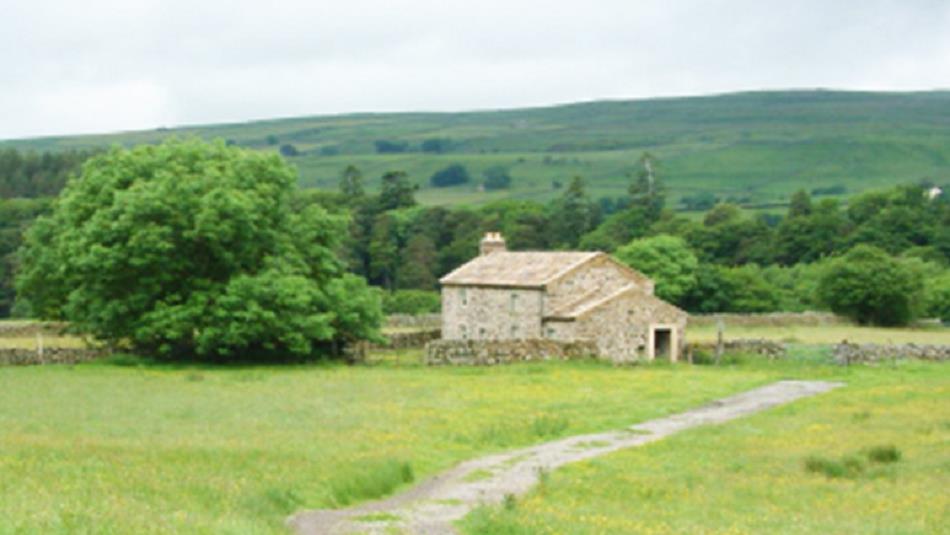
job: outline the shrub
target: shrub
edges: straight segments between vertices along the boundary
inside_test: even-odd
[[[299,151],[294,145],[290,144],[282,144],[279,149],[280,154],[285,157],[295,157],[299,155]]]
[[[456,163],[440,170],[433,174],[430,178],[430,184],[434,187],[446,187],[468,183],[471,179],[467,169],[463,165]]]
[[[950,271],[949,271],[938,277],[928,280],[927,285],[927,312],[928,316],[938,318],[945,323],[950,323]]]
[[[394,141],[382,139],[374,141],[374,145],[377,153],[381,154],[398,153],[408,152],[409,146],[408,142],[402,141]]]
[[[892,445],[887,445],[883,446],[877,446],[872,448],[867,452],[867,456],[870,461],[878,463],[895,463],[901,459],[902,455],[899,449]]]
[[[832,261],[819,282],[818,295],[835,313],[849,317],[861,324],[894,325],[906,325],[919,314],[923,299],[923,283],[912,270],[877,247],[866,245],[857,245],[842,256]]]
[[[488,167],[483,173],[484,179],[484,186],[486,190],[492,190],[505,189],[509,188],[512,179],[507,169],[501,166]]]
[[[415,290],[398,290],[391,293],[385,294],[383,298],[383,309],[385,314],[405,314],[416,315],[434,313],[438,313],[441,308],[441,298],[439,293],[435,291]]]
[[[859,458],[852,456],[846,456],[839,460],[830,459],[825,457],[817,456],[810,456],[805,459],[805,469],[809,472],[822,474],[829,478],[854,478],[863,473],[864,466]]]
[[[452,143],[450,139],[438,138],[430,138],[423,141],[420,147],[423,152],[432,153],[443,153],[450,150]]]

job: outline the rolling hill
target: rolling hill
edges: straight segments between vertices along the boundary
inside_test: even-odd
[[[673,200],[704,191],[751,206],[781,205],[795,189],[829,189],[846,196],[868,189],[924,180],[950,184],[950,91],[906,93],[843,92],[818,90],[754,92],[710,96],[624,101],[601,101],[540,108],[452,113],[359,114],[295,118],[95,135],[0,141],[0,146],[45,150],[155,142],[170,135],[221,138],[249,148],[277,151],[281,145],[292,145],[298,155],[288,158],[299,168],[303,187],[335,188],[341,170],[351,163],[363,170],[371,189],[385,170],[405,170],[421,188],[417,198],[428,204],[478,204],[501,198],[546,200],[558,194],[557,184],[564,184],[574,175],[584,176],[594,197],[623,194],[640,155],[646,150],[657,156]],[[456,162],[466,165],[477,183],[486,167],[507,167],[513,179],[510,190],[483,192],[474,184],[444,188],[428,187],[428,178],[434,171]],[[381,140],[407,145],[406,152],[378,154],[375,142]],[[423,152],[424,140],[443,140],[442,144],[443,152]]]

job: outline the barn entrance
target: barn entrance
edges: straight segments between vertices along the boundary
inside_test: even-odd
[[[650,331],[650,358],[654,360],[658,360],[670,362],[674,362],[678,360],[677,349],[677,343],[675,331],[673,325],[652,325]]]

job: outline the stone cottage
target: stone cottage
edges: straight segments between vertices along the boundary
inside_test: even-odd
[[[488,233],[480,243],[480,255],[442,278],[442,338],[449,340],[491,340],[548,339],[558,341],[594,340],[602,357],[622,362],[640,359],[678,361],[684,341],[687,313],[653,295],[654,285],[650,279],[601,252],[509,252],[500,233]]]

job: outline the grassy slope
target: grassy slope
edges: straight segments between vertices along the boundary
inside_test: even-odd
[[[403,463],[408,463],[418,479],[480,454],[546,440],[558,435],[604,430],[679,410],[777,378],[779,371],[647,368],[621,369],[595,364],[510,366],[490,369],[432,369],[410,366],[213,369],[127,368],[101,364],[0,369],[0,533],[281,533],[283,517],[298,508],[328,507],[350,498],[368,498],[402,483]]]
[[[564,182],[577,173],[588,178],[594,196],[621,194],[640,154],[647,149],[659,157],[673,198],[700,191],[748,198],[755,203],[782,202],[795,189],[844,185],[849,193],[928,178],[944,183],[950,179],[950,92],[884,94],[813,91],[728,94],[723,96],[587,103],[545,108],[489,112],[378,114],[315,117],[117,134],[13,141],[14,146],[45,149],[153,142],[170,134],[232,139],[242,145],[271,151],[267,136],[276,136],[280,143],[292,143],[305,154],[291,159],[299,168],[304,186],[335,187],[339,172],[350,163],[358,164],[370,178],[392,169],[404,169],[422,186],[434,170],[453,162],[465,163],[477,178],[484,168],[497,164],[510,167],[515,182],[508,192],[481,193],[468,186],[444,189],[423,188],[418,197],[427,204],[475,204],[506,197],[544,200],[557,194],[551,180]],[[372,143],[377,139],[405,140],[415,145],[429,137],[451,138],[457,145],[451,154],[374,155]],[[338,147],[340,156],[320,156],[323,147]]]
[[[945,407],[950,391],[945,365],[903,364],[894,369],[853,368],[828,374],[829,378],[844,380],[848,386],[828,394],[720,426],[692,430],[657,443],[567,467],[550,475],[546,484],[513,508],[479,509],[464,521],[467,534],[512,535],[516,534],[675,533],[944,533],[950,520],[950,498],[944,490],[950,485],[950,425]],[[855,477],[833,478],[804,470],[804,460],[812,455],[838,460],[850,456],[860,459],[865,470]],[[903,458],[893,465],[867,461],[866,450],[881,445],[895,445]],[[816,376],[817,369],[790,372],[790,375]]]

